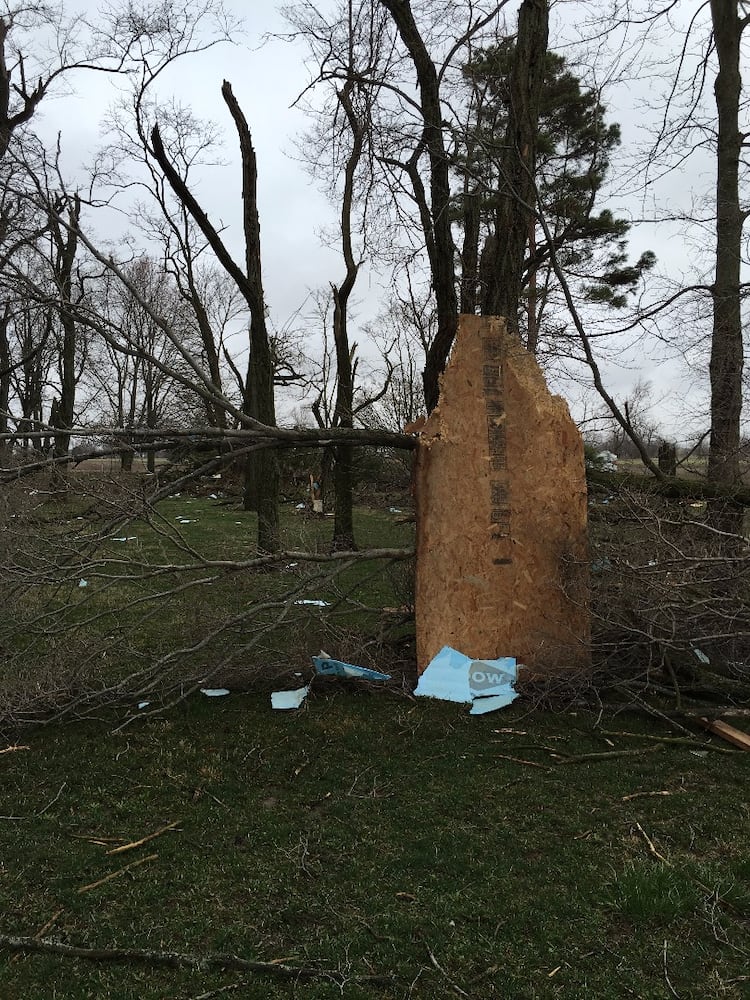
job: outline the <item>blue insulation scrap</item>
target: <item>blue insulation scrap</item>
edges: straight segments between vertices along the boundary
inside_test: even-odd
[[[388,681],[392,676],[376,670],[350,664],[330,658],[315,656],[311,658],[317,674],[325,676],[335,676],[347,678],[357,678],[375,681]]]
[[[518,696],[514,686],[517,676],[517,666],[515,657],[505,657],[489,660],[475,660],[446,645],[430,662],[420,677],[414,695],[472,705],[471,714],[478,715],[507,706]]]

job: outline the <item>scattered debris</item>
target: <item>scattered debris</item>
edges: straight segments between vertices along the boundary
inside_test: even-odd
[[[218,688],[214,689],[200,689],[200,691],[204,696],[209,697],[221,697],[229,695],[230,693],[229,689],[223,688]]]
[[[475,660],[446,645],[432,660],[421,675],[414,693],[416,695],[465,704],[472,703],[471,714],[484,714],[507,706],[518,696],[513,686],[517,678],[517,665],[514,657],[507,657],[490,660]]]
[[[138,710],[142,710],[149,706],[151,704],[150,701],[140,701],[137,706]]]
[[[391,675],[372,669],[354,665],[333,659],[322,653],[312,659],[317,674],[327,676],[335,676],[351,678],[358,678],[375,681],[387,681],[391,679]]]
[[[302,605],[320,607],[330,607],[330,602],[322,600],[306,599],[302,599],[294,602],[296,606],[297,605]]]
[[[310,689],[309,685],[296,689],[297,690],[273,692],[271,696],[271,701],[272,709],[279,710],[291,710],[299,708],[307,697]]]
[[[601,471],[612,472],[617,472],[618,468],[618,459],[616,454],[608,450],[604,450],[597,453],[595,457],[596,463],[598,467]]]
[[[124,537],[112,537],[111,540],[116,542],[125,543],[130,541],[137,540],[137,536],[126,536],[128,537],[122,536]]]
[[[710,659],[703,651],[696,647],[692,647],[692,650],[697,660],[704,665],[710,665]]]
[[[78,585],[79,588],[84,588],[88,586],[88,581],[85,579],[80,579]]]

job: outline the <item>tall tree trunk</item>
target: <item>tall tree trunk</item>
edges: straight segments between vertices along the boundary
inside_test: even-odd
[[[8,330],[10,315],[10,303],[6,302],[0,316],[0,433],[5,434],[9,433],[8,409],[10,401],[11,381],[11,373],[10,348],[8,334]],[[13,448],[9,442],[3,438],[0,442],[0,464],[7,465]]]
[[[710,0],[715,44],[719,67],[714,86],[718,116],[716,204],[716,268],[713,289],[713,325],[710,362],[711,410],[711,434],[708,465],[709,481],[729,486],[737,484],[740,478],[739,453],[742,398],[743,346],[740,295],[740,274],[743,219],[739,197],[739,163],[742,140],[739,127],[739,106],[741,97],[740,42],[747,19],[739,19],[737,0]]]
[[[243,408],[248,417],[268,426],[276,426],[273,360],[266,326],[261,264],[260,227],[257,206],[257,164],[249,127],[228,81],[223,81],[222,95],[233,118],[240,142],[243,183],[243,220],[245,240],[245,271],[237,265],[214,226],[168,158],[157,127],[151,132],[153,152],[169,183],[203,233],[222,266],[233,279],[248,305],[251,317],[250,336],[250,350]],[[279,470],[275,451],[263,448],[253,454],[248,462],[245,487],[245,504],[258,510],[258,549],[267,552],[276,551],[279,546]]]
[[[519,11],[518,33],[510,76],[510,113],[506,131],[500,176],[501,186],[494,221],[494,233],[489,237],[482,257],[483,315],[504,315],[512,329],[516,329],[522,286],[523,263],[528,236],[535,212],[535,169],[540,97],[543,83],[548,39],[548,0],[524,0]]]
[[[72,308],[72,283],[73,269],[78,243],[78,227],[80,212],[80,198],[76,194],[69,209],[68,227],[64,227],[54,218],[52,228],[57,250],[57,257],[55,266],[60,298],[60,319],[63,335],[60,363],[61,390],[59,403],[56,407],[54,425],[57,431],[54,436],[54,448],[55,458],[68,454],[70,442],[69,428],[73,426],[76,390],[76,325]]]
[[[424,127],[420,146],[427,151],[430,167],[430,210],[427,230],[425,234],[437,311],[437,332],[427,353],[423,379],[426,404],[429,412],[437,405],[439,394],[439,378],[444,369],[457,331],[458,303],[455,280],[455,247],[451,229],[449,159],[445,146],[438,74],[415,22],[408,0],[380,0],[390,14],[415,67],[420,93],[420,104]]]
[[[240,142],[243,184],[242,194],[246,273],[252,294],[250,337],[250,354],[248,366],[247,387],[250,397],[245,400],[248,414],[266,425],[275,426],[274,371],[272,354],[267,330],[264,294],[262,281],[260,227],[257,205],[257,161],[248,124],[228,81],[223,81],[222,94],[233,118]],[[270,449],[262,449],[248,456],[245,507],[252,506],[258,513],[258,549],[270,553],[279,548],[279,470],[276,452]]]
[[[461,257],[461,281],[460,312],[475,315],[478,303],[479,249],[481,214],[481,196],[479,186],[472,183],[468,169],[464,180],[463,203],[463,222],[464,236]]]
[[[333,317],[333,330],[337,369],[337,391],[333,419],[334,427],[353,428],[354,369],[353,354],[348,335],[348,302],[357,278],[359,267],[355,260],[352,241],[352,216],[355,173],[362,154],[366,128],[357,116],[351,99],[356,84],[350,77],[338,94],[338,100],[345,112],[352,135],[352,147],[346,162],[340,222],[343,254],[346,270],[345,278],[339,287],[333,287],[334,312]],[[335,510],[332,546],[333,550],[352,550],[356,549],[353,518],[353,446],[340,445],[335,448],[334,481]]]

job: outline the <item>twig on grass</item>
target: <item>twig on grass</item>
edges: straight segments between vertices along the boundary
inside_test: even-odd
[[[25,937],[0,933],[0,947],[16,952],[32,952],[93,961],[124,963],[137,963],[175,968],[189,968],[199,970],[211,968],[229,969],[268,975],[285,980],[306,980],[325,979],[338,982],[336,973],[308,966],[292,966],[278,960],[266,962],[243,959],[234,954],[212,953],[203,956],[187,953],[153,951],[118,948],[114,949],[78,947],[46,938]],[[393,987],[395,978],[385,975],[367,975],[356,977],[346,977],[347,982],[374,986]]]
[[[440,972],[456,994],[468,1000],[470,1000],[470,995],[460,988],[442,967],[427,943],[425,940],[424,944],[431,962],[435,968]]]
[[[4,815],[0,816],[0,820],[20,822],[29,819],[34,819],[42,816],[59,798],[67,784],[67,782],[63,782],[55,796],[40,810],[28,816]]]
[[[667,790],[660,790],[656,791],[639,791],[621,797],[621,801],[626,802],[641,798],[652,797],[666,797],[675,794],[674,792]]]
[[[42,816],[47,810],[51,808],[60,797],[67,784],[64,780],[57,793],[50,802],[49,802],[35,815],[38,817]]]
[[[662,742],[652,747],[647,747],[634,750],[619,750],[573,755],[566,755],[559,752],[551,753],[557,764],[566,764],[605,760],[624,757],[628,757],[641,755],[662,750],[664,746]]]
[[[134,868],[157,858],[159,854],[155,853],[143,858],[137,860],[110,874],[99,880],[77,889],[78,895],[96,888],[108,882]]]
[[[8,753],[26,750],[30,750],[30,747],[26,745],[11,745],[1,750],[0,751],[0,756]]]
[[[671,867],[671,863],[659,852],[652,841],[639,822],[636,822],[636,827],[647,843],[650,853],[664,864]]]
[[[244,979],[235,983],[202,993],[190,1000],[211,1000],[215,997],[238,990],[249,987],[251,981]]]
[[[179,820],[173,822],[146,836],[138,840],[124,844],[107,851],[107,855],[112,855],[122,853],[136,848],[155,839],[178,826],[181,821]]]
[[[528,766],[549,770],[549,768],[543,764],[503,754],[493,755],[498,759],[508,760],[512,762]]]
[[[668,974],[667,955],[668,942],[665,938],[663,945],[663,962],[664,978],[667,986],[673,996],[679,1000],[679,995],[674,988],[671,982]]]
[[[711,742],[699,739],[697,735],[689,737],[679,737],[657,736],[620,731],[597,730],[602,734],[610,736],[617,736],[633,738],[673,745],[695,748],[697,746],[704,749],[723,754],[732,754],[735,752],[726,748],[717,746]]]

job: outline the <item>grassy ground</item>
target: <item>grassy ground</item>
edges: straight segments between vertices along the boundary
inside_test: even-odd
[[[274,975],[205,968],[168,969],[135,960],[118,964],[0,950],[0,995],[6,1000],[55,997],[184,998],[232,995],[247,997],[454,997],[739,998],[749,996],[750,863],[748,856],[747,756],[646,739],[665,732],[624,716],[601,724],[609,730],[641,733],[640,738],[594,732],[588,715],[529,714],[522,705],[484,718],[469,717],[457,706],[410,700],[397,691],[370,691],[351,682],[325,681],[298,713],[272,712],[267,697],[237,694],[223,699],[194,698],[164,719],[152,719],[113,735],[111,722],[29,732],[25,746],[0,757],[3,793],[0,829],[0,933],[32,936],[55,917],[46,935],[75,946],[183,951],[202,957],[217,951],[319,972],[310,982],[278,981]],[[176,827],[121,855],[106,852],[175,823]],[[567,762],[570,755],[645,750],[635,755]],[[81,889],[149,856],[143,863],[85,892]],[[392,977],[389,986],[358,981],[372,975]]]
[[[210,649],[191,654],[190,669],[221,655],[252,684],[220,700],[196,694],[167,712],[160,709],[121,728],[135,705],[104,711],[100,720],[0,734],[0,936],[0,999],[196,998],[473,998],[741,998],[750,996],[750,896],[748,756],[719,744],[678,742],[685,736],[637,718],[543,713],[521,703],[493,716],[469,717],[461,707],[412,699],[401,675],[386,688],[319,678],[300,712],[272,712],[268,693],[275,686],[297,686],[309,676],[309,655],[323,645],[333,655],[389,670],[401,645],[386,638],[378,607],[399,604],[408,592],[405,566],[351,568],[335,579],[317,580],[300,566],[274,574],[227,571],[207,585],[139,604],[178,576],[149,577],[149,568],[191,557],[236,558],[252,555],[253,518],[208,497],[178,497],[161,505],[161,521],[125,526],[96,549],[93,561],[62,583],[39,583],[39,609],[64,608],[52,631],[43,615],[28,648],[53,674],[75,659],[106,676],[196,641],[221,615],[240,614],[256,597],[300,586],[300,596],[328,600],[330,609],[301,605],[261,642],[244,647],[259,618],[250,616],[218,636]],[[80,514],[39,501],[20,528],[74,551]],[[411,529],[388,510],[358,510],[361,545],[409,545]],[[286,508],[283,524],[288,546],[326,550],[331,521],[310,520]],[[99,951],[96,959],[13,951],[8,937],[36,937]],[[217,953],[275,965],[251,972],[208,960]],[[167,968],[137,951],[192,954],[193,963]],[[130,950],[128,960],[112,961],[112,949]],[[43,647],[68,658],[41,661]],[[123,852],[107,853],[160,832]]]

